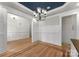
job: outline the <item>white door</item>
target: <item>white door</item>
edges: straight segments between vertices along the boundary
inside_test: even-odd
[[[7,14],[6,10],[2,7],[0,7],[0,52],[1,54],[4,50],[5,52],[7,40],[7,19],[6,21],[7,17]]]
[[[67,16],[62,18],[62,38],[63,42],[69,43],[71,41],[69,40],[75,38],[76,28],[75,29],[76,25],[76,19],[75,15],[70,15],[72,16]]]

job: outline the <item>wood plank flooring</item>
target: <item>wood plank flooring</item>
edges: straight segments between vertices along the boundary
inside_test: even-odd
[[[68,56],[64,54],[67,52],[64,52],[63,48],[61,47],[63,46],[59,46],[47,43],[43,42],[40,42],[40,41],[32,43],[31,39],[27,38],[29,39],[15,40],[17,41],[8,42],[8,48],[6,52],[1,54],[0,56],[3,57],[59,57]]]

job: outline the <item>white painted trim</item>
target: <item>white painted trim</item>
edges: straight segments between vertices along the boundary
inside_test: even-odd
[[[79,13],[79,7],[78,9],[74,9],[74,10],[67,11],[60,13],[53,15],[46,17],[48,18],[58,16],[62,17],[70,15],[77,14]]]

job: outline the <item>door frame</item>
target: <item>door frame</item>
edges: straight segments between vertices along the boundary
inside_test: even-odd
[[[62,36],[63,38],[63,31],[62,28],[63,30],[63,25],[62,20],[63,22],[63,17],[71,16],[76,15],[77,18],[77,14],[67,14],[69,15],[64,15],[60,17],[61,21],[61,36],[62,40],[63,40]],[[77,19],[76,17],[76,21],[77,23]],[[77,28],[77,27],[76,26],[76,28]],[[76,36],[75,37],[76,39]],[[63,42],[64,41],[62,41],[62,42]]]

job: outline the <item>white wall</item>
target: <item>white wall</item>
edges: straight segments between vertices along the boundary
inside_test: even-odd
[[[79,8],[77,9],[76,9],[68,11],[63,12],[58,14],[52,15],[53,17],[58,16],[61,18],[62,21],[62,17],[73,15],[77,15],[76,18],[74,17],[76,20],[76,27],[75,25],[76,29],[75,27],[76,31],[75,35],[76,33],[75,39],[79,40]],[[73,43],[71,42],[70,41],[71,47],[71,54],[69,54],[73,57],[74,56],[78,56],[78,53],[75,47],[73,47]],[[50,15],[49,17],[51,17]]]
[[[79,41],[79,13],[78,11],[77,18],[77,38]]]
[[[34,23],[36,22],[32,22],[32,30],[31,28],[32,34],[32,42],[34,42],[38,40],[40,40],[39,33],[39,22]]]
[[[35,23],[33,23],[32,28],[33,26],[32,30],[33,28],[32,37],[33,42],[38,40],[49,43],[56,45],[62,46],[61,45],[62,41],[61,40],[61,19],[57,16],[55,17],[46,18],[46,20],[44,21],[39,21]]]
[[[24,18],[13,14],[8,13],[7,22],[7,37],[8,41],[16,40],[26,38],[28,38],[30,34],[28,33],[30,33],[29,28],[30,30],[30,20],[28,18]]]
[[[42,41],[45,41],[45,42],[50,42],[50,43],[52,42],[53,43],[52,41],[53,41],[52,39],[49,40],[47,39],[45,39],[51,37],[51,38],[55,38],[55,36],[49,35],[47,36],[47,34],[44,35],[42,33],[44,33],[47,32],[47,30],[50,30],[49,32],[50,35],[51,31],[53,27],[51,26],[51,23],[53,25],[54,23],[53,23],[54,21],[53,22],[50,19],[53,19],[56,18],[57,19],[58,17],[57,16],[59,16],[59,17],[61,20],[60,20],[60,23],[61,23],[60,26],[61,29],[60,30],[59,33],[62,33],[62,27],[61,27],[62,26],[62,17],[65,17],[65,16],[70,16],[70,15],[78,15],[76,17],[73,17],[73,20],[75,18],[77,23],[75,25],[76,28],[75,28],[75,32],[77,32],[75,33],[75,39],[79,39],[79,9],[75,9],[70,11],[62,12],[63,13],[55,14],[55,15],[52,15],[47,17],[48,21],[47,21],[47,25],[46,25],[46,22],[43,21],[38,23],[41,23],[39,24],[40,27],[39,27],[40,30],[39,30],[39,33],[40,34],[39,37],[40,37],[40,39],[42,39]],[[62,34],[61,35],[58,34],[59,37],[62,37]],[[54,30],[54,33],[58,29]],[[62,42],[62,38],[61,38],[61,42]],[[50,26],[48,26],[50,24]],[[42,31],[42,33],[40,31]],[[57,39],[58,37],[56,37]],[[50,30],[51,27],[51,30]],[[76,17],[78,17],[76,18]],[[42,37],[42,36],[44,36]],[[50,36],[48,37],[48,36]],[[45,37],[47,37],[45,38]],[[56,17],[57,17],[57,18]],[[47,26],[47,27],[46,26]],[[44,30],[43,30],[44,29]],[[41,34],[42,34],[42,35]],[[41,36],[41,37],[40,37]],[[60,41],[60,40],[59,41]]]
[[[4,52],[6,50],[6,46],[7,42],[6,44],[7,38],[7,20],[6,22],[7,18],[6,20],[7,16],[7,12],[6,9],[1,6],[0,7],[0,53]]]
[[[29,29],[29,25],[31,25],[32,16],[30,14],[26,14],[21,11],[19,9],[18,10],[16,6],[16,9],[15,9],[11,7],[10,7],[6,6],[8,7],[4,6],[4,3],[2,6],[0,3],[0,53],[2,53],[6,51],[7,45],[7,38],[9,42],[10,41],[19,39],[23,38],[21,39],[29,37],[29,31],[30,33]],[[12,15],[8,14],[7,16],[7,13],[11,13],[16,15]],[[12,18],[15,17],[15,20]],[[27,11],[27,10],[26,9],[26,11]],[[30,13],[30,12],[29,11],[29,13]],[[16,16],[17,15],[19,16]],[[8,32],[8,33],[7,34],[7,32]]]
[[[48,18],[44,21],[39,22],[39,36],[41,41],[53,44],[57,45],[61,45],[62,41],[61,40],[61,21],[59,17],[57,15],[56,17],[52,17]]]
[[[75,29],[76,29],[76,32],[75,35],[77,35],[75,36],[75,39],[77,38],[77,39],[79,39],[79,9],[74,9],[74,10],[66,11],[66,12],[62,12],[63,13],[55,14],[55,15],[52,15],[47,17],[48,20],[50,20],[50,21],[47,21],[47,23],[49,25],[50,24],[50,26],[48,26],[46,25],[46,22],[43,21],[43,22],[39,22],[40,24],[39,24],[40,27],[39,27],[39,30],[40,32],[39,33],[40,35],[39,36],[41,40],[45,42],[54,43],[54,41],[55,39],[52,40],[52,38],[56,38],[57,39],[58,38],[59,39],[57,36],[51,35],[51,30],[54,30],[54,31],[52,31],[52,32],[56,32],[58,30],[58,28],[56,30],[54,30],[55,29],[54,27],[51,26],[51,24],[55,24],[50,19],[54,19],[54,16],[57,19],[58,17],[57,16],[59,16],[59,17],[61,20],[60,20],[60,27],[59,28],[61,28],[60,31],[58,31],[61,35],[57,34],[61,38],[61,40],[59,40],[59,43],[61,41],[62,44],[62,38],[61,38],[62,37],[62,34],[61,33],[62,33],[62,27],[61,27],[62,26],[62,22],[61,21],[62,21],[62,17],[64,17],[64,16],[70,16],[70,15],[74,15],[75,14],[77,15],[77,23],[76,23],[76,26],[75,26],[76,28]],[[47,35],[46,32],[49,31]],[[53,27],[54,29],[52,29]],[[41,33],[41,31],[43,32]],[[41,35],[41,34],[43,34]],[[57,17],[57,18],[56,17]],[[76,19],[76,18],[75,18]],[[50,28],[51,28],[51,29]],[[50,31],[49,30],[50,30]],[[44,34],[45,34],[45,35]],[[41,37],[40,36],[41,36]],[[50,38],[50,39],[49,39]]]
[[[33,17],[33,11],[29,9],[26,7],[25,7],[21,4],[17,2],[0,2],[0,3],[7,11],[9,13],[15,14],[22,17],[30,19]],[[28,17],[27,18],[27,16],[28,16]]]
[[[58,16],[61,18],[62,21],[62,17],[73,15],[77,15],[76,18],[76,23],[77,21],[76,26],[76,39],[79,39],[79,8],[77,9],[72,10],[68,11],[65,11],[61,13],[60,13],[54,15],[48,16],[49,18],[53,16],[53,17]]]
[[[71,39],[75,39],[76,37],[76,25],[77,21],[76,23],[77,20],[76,15],[69,15],[71,16],[66,16],[62,18],[62,41],[66,43],[69,43],[70,44]]]

